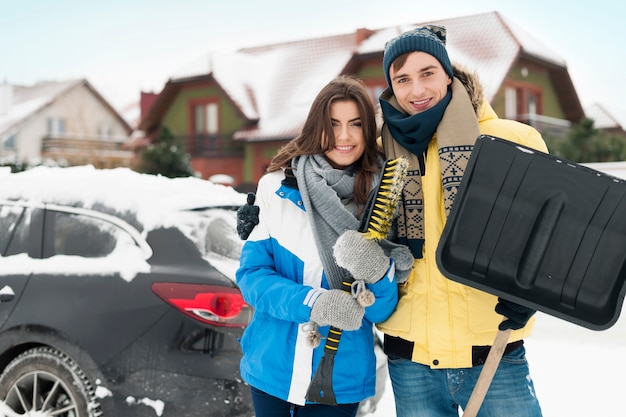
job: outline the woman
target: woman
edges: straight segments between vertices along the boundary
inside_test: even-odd
[[[367,288],[375,295],[375,303],[365,308],[350,294],[341,290],[341,282],[347,271],[337,266],[332,248],[343,233],[357,229],[367,201],[379,178],[383,160],[377,146],[375,113],[365,86],[354,78],[343,76],[335,79],[323,88],[313,102],[301,134],[279,150],[271,162],[266,175],[259,181],[255,203],[260,207],[259,222],[243,247],[237,282],[246,300],[256,311],[242,338],[243,357],[240,368],[243,379],[251,385],[256,417],[356,416],[359,402],[375,393],[375,359],[373,347],[373,323],[385,320],[392,312],[397,302],[397,288],[395,280],[395,265],[376,244],[366,252],[369,259],[379,259],[368,278],[354,277],[365,280]],[[306,400],[307,389],[324,353],[323,339],[327,337],[330,325],[343,330],[332,373],[332,385],[337,405],[314,403]]]

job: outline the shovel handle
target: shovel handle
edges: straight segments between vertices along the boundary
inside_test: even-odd
[[[476,417],[493,378],[506,348],[511,333],[511,329],[499,330],[489,352],[477,381],[463,413],[463,417]]]

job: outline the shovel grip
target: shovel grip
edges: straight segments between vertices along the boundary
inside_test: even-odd
[[[507,345],[511,333],[511,329],[499,330],[489,352],[473,391],[464,410],[463,417],[476,417],[491,383]]]

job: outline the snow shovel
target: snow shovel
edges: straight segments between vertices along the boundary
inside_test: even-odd
[[[569,161],[492,136],[480,135],[476,142],[437,248],[437,264],[444,277],[593,330],[605,330],[618,320],[626,289],[626,186],[626,181]],[[497,368],[510,334],[500,331],[494,342],[474,391],[463,416],[475,416],[478,411]]]
[[[603,330],[613,326],[619,317],[626,289],[626,181],[575,163],[495,137],[483,135],[477,139],[437,248],[437,264],[442,274],[452,280],[593,330]]]
[[[375,193],[369,200],[361,223],[358,231],[364,234],[365,238],[379,241],[386,238],[391,228],[394,214],[400,200],[408,167],[408,161],[404,156],[395,159],[385,161],[380,181]],[[307,400],[323,404],[337,405],[332,385],[332,377],[335,355],[339,346],[342,330],[331,326],[324,349],[324,353],[317,370],[309,386],[306,396]],[[351,292],[352,279],[342,281],[342,291]]]

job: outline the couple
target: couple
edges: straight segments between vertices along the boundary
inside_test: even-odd
[[[378,141],[375,112],[363,83],[351,77],[340,76],[325,86],[314,100],[301,134],[279,150],[257,188],[258,221],[243,248],[237,282],[246,301],[256,312],[242,339],[241,376],[251,387],[256,417],[355,416],[360,401],[375,394],[375,363],[372,331],[374,323],[384,334],[384,344],[396,405],[396,417],[455,417],[467,403],[498,329],[513,329],[508,346],[478,415],[484,417],[541,417],[541,412],[529,373],[522,340],[531,333],[533,311],[445,278],[436,267],[435,251],[457,189],[444,184],[458,184],[478,134],[498,136],[544,152],[548,151],[538,131],[515,121],[500,119],[483,97],[478,77],[452,65],[445,46],[445,27],[427,26],[410,30],[387,42],[382,63],[388,86],[379,99],[385,123]],[[368,199],[375,190],[384,160],[404,156],[410,161],[393,236],[379,244],[356,232]],[[343,330],[334,359],[332,384],[335,401],[331,405],[307,400],[307,390],[324,354],[324,343],[331,327]],[[340,288],[345,274],[349,274],[376,297],[370,306]]]

